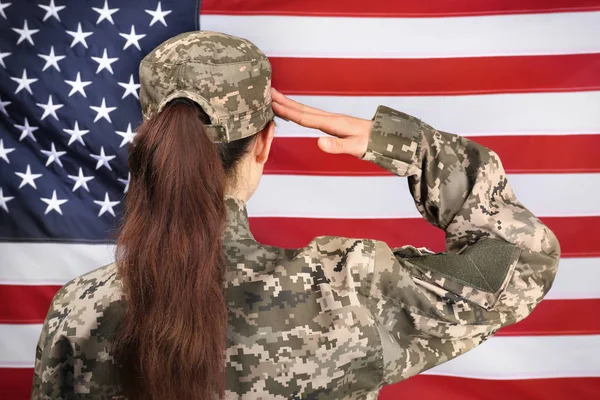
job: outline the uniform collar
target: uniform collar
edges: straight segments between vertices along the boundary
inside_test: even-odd
[[[225,231],[225,241],[228,242],[247,238],[255,240],[250,230],[246,204],[246,202],[240,198],[229,195],[225,195],[225,203],[227,211],[227,223]]]

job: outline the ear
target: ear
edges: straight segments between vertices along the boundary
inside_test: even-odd
[[[257,134],[258,136],[255,143],[255,155],[257,163],[263,164],[267,161],[270,151],[275,131],[275,125],[274,121],[270,121],[265,127],[262,131]]]

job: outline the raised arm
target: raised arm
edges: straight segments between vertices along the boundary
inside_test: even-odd
[[[374,269],[365,273],[371,281],[368,306],[376,321],[381,335],[385,367],[384,382],[391,383],[407,378],[466,352],[478,345],[503,326],[519,321],[528,315],[550,289],[556,273],[560,250],[555,235],[517,200],[508,182],[500,160],[494,152],[463,137],[438,131],[418,119],[384,106],[379,107],[373,121],[327,113],[294,103],[275,92],[273,110],[284,117],[307,126],[319,129],[337,137],[320,139],[319,146],[326,152],[352,154],[362,159],[374,162],[399,176],[408,177],[410,191],[420,212],[428,221],[446,231],[446,252],[436,254],[409,246],[391,249],[383,242],[375,242]],[[330,140],[332,147],[323,146]]]
[[[516,322],[526,317],[548,292],[555,277],[560,251],[557,239],[547,227],[518,201],[511,188],[499,158],[494,152],[464,137],[439,131],[411,116],[383,106],[376,113],[368,147],[362,158],[376,163],[399,176],[407,176],[410,190],[419,211],[428,221],[446,231],[446,253],[434,254],[408,246],[392,249],[382,242],[377,243],[375,270],[370,297],[374,301],[372,311],[390,334],[386,358],[386,382],[393,382],[406,378],[459,355],[473,348],[502,327]],[[408,361],[415,357],[420,360],[417,364]]]

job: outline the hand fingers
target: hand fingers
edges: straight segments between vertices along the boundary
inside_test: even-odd
[[[348,138],[343,139],[339,138],[325,137],[320,137],[317,142],[319,148],[323,151],[327,153],[334,154],[347,154],[355,156],[360,158],[364,153],[364,151],[359,141]]]
[[[344,144],[342,140],[338,138],[320,137],[317,141],[318,147],[323,151],[332,154],[336,154],[343,153],[344,149]]]
[[[317,108],[311,107],[295,101],[288,98],[284,95],[273,88],[271,88],[272,101],[300,111],[304,111],[310,113],[322,115],[333,115],[333,114]]]
[[[297,110],[321,115],[332,115],[332,114],[323,110],[308,106],[290,99],[281,93],[276,90],[277,89],[272,88],[272,98],[274,102],[278,103]]]
[[[335,123],[330,116],[312,113],[295,109],[283,104],[274,102],[272,105],[274,112],[279,116],[305,127],[317,129],[329,134],[335,135]]]
[[[305,127],[310,128],[318,129],[330,135],[336,136],[336,138],[324,137],[318,139],[318,147],[323,151],[332,154],[349,154],[361,158],[365,152],[368,145],[369,135],[373,123],[372,121],[349,117],[339,114],[333,114],[311,107],[302,104],[289,99],[272,87],[272,108],[276,115]]]

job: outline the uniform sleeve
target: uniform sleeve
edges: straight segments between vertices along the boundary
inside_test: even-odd
[[[464,137],[438,131],[418,119],[381,105],[375,116],[368,149],[362,158],[380,165],[398,176],[408,177],[409,188],[418,210],[426,220],[446,232],[446,252],[436,254],[410,246],[391,249],[385,242],[375,241],[375,261],[369,289],[369,308],[374,316],[381,336],[384,358],[384,384],[394,383],[424,371],[470,350],[481,343],[500,328],[526,318],[550,289],[556,273],[560,250],[556,237],[547,227],[518,201],[511,188],[499,158],[494,152]]]
[[[74,395],[73,388],[73,354],[70,342],[62,332],[62,326],[66,311],[57,305],[65,292],[64,287],[55,295],[48,312],[36,348],[36,353],[31,398],[32,400],[51,399],[63,399],[70,398]]]

